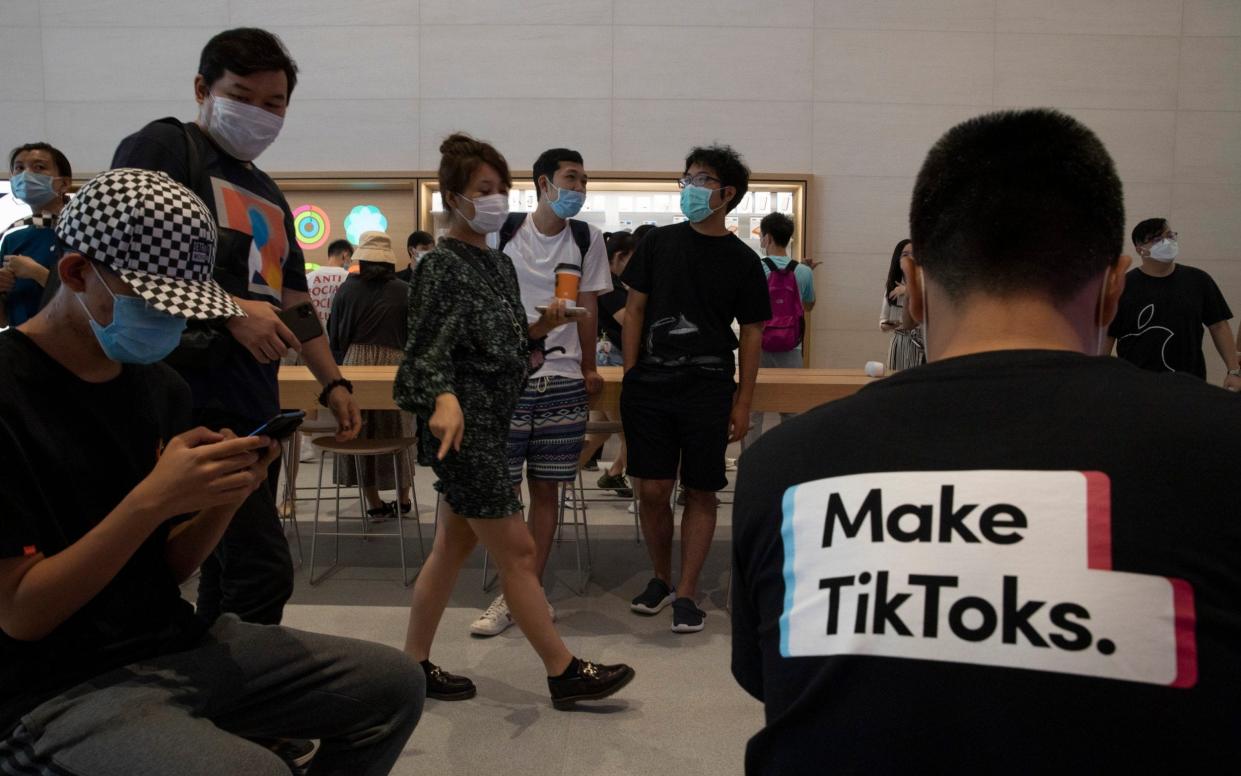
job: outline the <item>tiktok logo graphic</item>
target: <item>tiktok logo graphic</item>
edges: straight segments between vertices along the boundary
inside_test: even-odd
[[[825,479],[788,488],[784,496],[785,606],[781,621],[781,655],[789,657],[859,654],[992,665],[1185,687],[1197,683],[1194,594],[1187,581],[1112,570],[1110,481],[1100,472],[996,471],[878,473]]]
[[[1167,348],[1175,334],[1171,329],[1163,326],[1150,326],[1155,312],[1155,307],[1153,303],[1147,305],[1139,312],[1137,320],[1137,331],[1124,335],[1117,342],[1133,338],[1142,338],[1158,340],[1161,336],[1163,340],[1160,348],[1161,360],[1165,368],[1169,371],[1177,371],[1167,362]]]

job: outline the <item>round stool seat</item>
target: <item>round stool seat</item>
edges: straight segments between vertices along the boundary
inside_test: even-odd
[[[586,434],[600,434],[623,433],[623,424],[618,421],[588,421],[586,425]]]
[[[338,442],[332,437],[321,437],[313,440],[313,445],[321,449],[335,453],[359,456],[373,456],[390,455],[403,451],[416,444],[417,439],[413,437],[382,439],[356,439],[344,442]]]

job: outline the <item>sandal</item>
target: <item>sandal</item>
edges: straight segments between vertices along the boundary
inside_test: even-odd
[[[411,502],[402,502],[400,505],[400,513],[403,519],[411,519],[414,517],[413,512],[413,506]],[[387,507],[395,517],[397,510],[397,501],[388,502]]]

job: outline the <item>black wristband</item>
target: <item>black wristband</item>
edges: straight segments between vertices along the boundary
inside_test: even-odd
[[[331,381],[324,386],[318,398],[318,403],[325,408],[328,407],[328,398],[331,392],[337,387],[343,387],[352,395],[354,391],[352,382],[342,377]]]

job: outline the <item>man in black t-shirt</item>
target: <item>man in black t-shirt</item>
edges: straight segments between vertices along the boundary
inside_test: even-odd
[[[119,168],[88,181],[62,211],[55,232],[65,252],[59,264],[60,291],[31,321],[0,334],[0,361],[7,371],[0,383],[0,625],[0,772],[51,774],[289,774],[284,760],[245,737],[293,736],[323,739],[316,764],[325,773],[387,774],[419,719],[424,674],[405,654],[381,645],[244,623],[229,614],[208,625],[181,598],[179,586],[208,556],[248,495],[260,487],[280,448],[274,440],[190,427],[190,390],[181,377],[159,361],[176,347],[187,321],[237,315],[236,305],[212,277],[216,232],[212,214],[200,199],[162,173]],[[64,488],[65,473],[71,473],[79,487]]]
[[[747,774],[889,773],[1197,773],[1241,761],[1241,511],[1232,479],[1220,475],[1217,450],[1231,449],[1241,417],[1235,397],[1181,374],[1152,374],[1116,359],[1096,357],[1121,298],[1129,258],[1122,256],[1124,217],[1121,185],[1106,149],[1089,129],[1062,113],[1034,110],[983,115],[950,129],[931,149],[914,186],[910,219],[915,258],[902,259],[911,315],[925,327],[928,365],[887,378],[780,425],[742,455],[734,513],[733,674],[742,687],[764,703],[766,724],[747,747]]]
[[[204,46],[194,87],[200,113],[195,124],[166,119],[153,122],[121,141],[111,166],[161,170],[199,195],[211,208],[221,232],[215,276],[243,313],[214,326],[210,347],[178,350],[171,362],[192,387],[195,422],[214,429],[229,428],[240,434],[260,425],[279,411],[278,367],[289,348],[301,350],[302,359],[325,388],[320,400],[339,420],[338,440],[354,439],[360,428],[360,413],[323,336],[301,344],[278,317],[278,311],[309,302],[303,255],[297,243],[289,206],[273,180],[252,163],[280,133],[298,71],[279,39],[262,29],[242,28],[218,33]],[[293,564],[275,506],[276,467],[266,487],[258,490],[241,508],[242,517],[232,523],[216,553],[202,565],[197,608],[208,620],[232,611],[248,622],[279,623],[293,584]]]
[[[1229,321],[1233,315],[1216,283],[1205,271],[1175,262],[1179,252],[1178,236],[1163,218],[1152,218],[1139,222],[1130,236],[1143,263],[1127,274],[1125,288],[1116,317],[1109,327],[1105,351],[1110,353],[1114,344],[1119,357],[1147,370],[1184,372],[1206,379],[1206,366],[1202,348],[1203,327],[1209,332],[1227,370],[1224,387],[1232,391],[1241,390],[1241,371]]]
[[[686,159],[680,206],[688,221],[653,230],[642,239],[621,278],[629,289],[622,337],[625,373],[620,404],[632,476],[639,478],[640,516],[655,574],[643,593],[632,600],[633,612],[653,616],[672,603],[674,633],[701,632],[706,614],[696,606],[698,580],[714,535],[717,501],[714,493],[726,486],[724,454],[728,444],[745,437],[757,371],[763,326],[772,313],[763,273],[754,253],[725,227],[725,218],[748,190],[749,170],[730,146],[695,147]],[[681,570],[678,584],[673,585],[671,554],[673,534],[671,491],[678,475],[687,493],[681,533]],[[730,327],[735,319],[741,326],[740,343]],[[733,350],[738,348],[740,364],[734,364]]]

